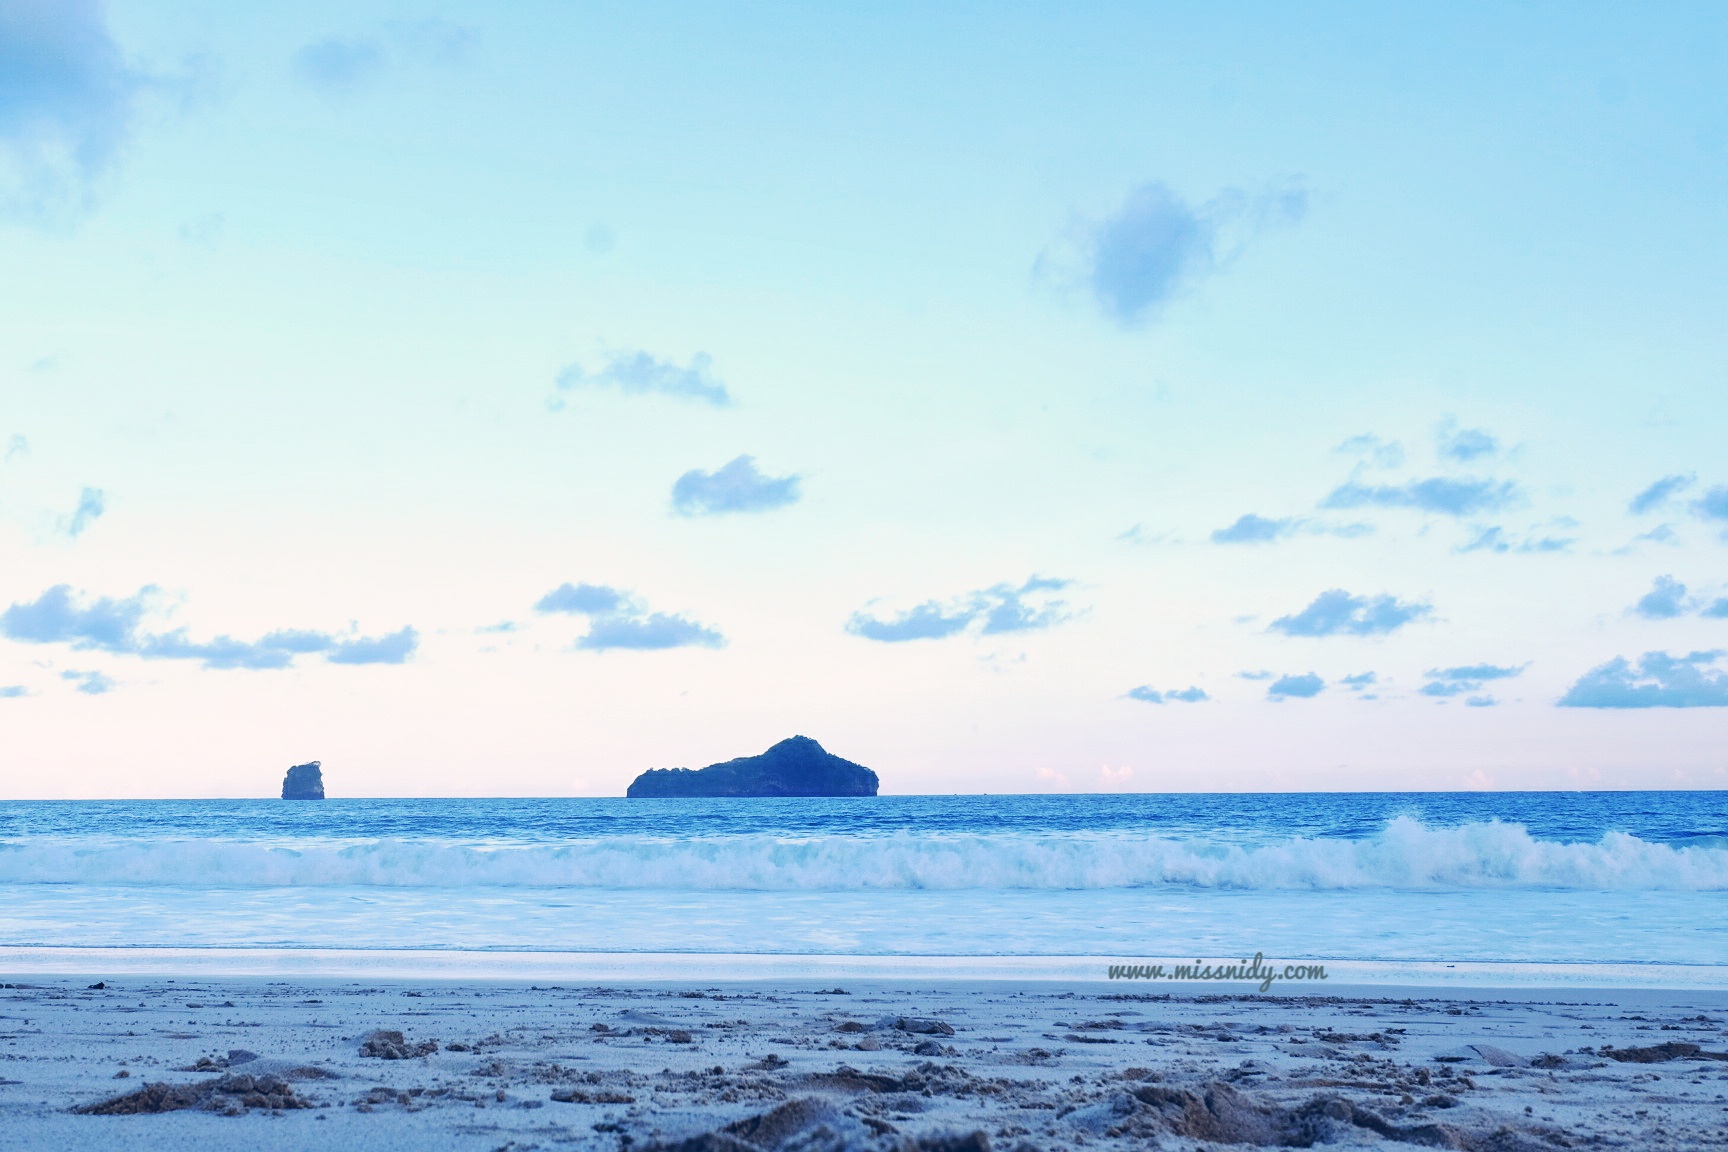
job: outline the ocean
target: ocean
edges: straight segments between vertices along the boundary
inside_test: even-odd
[[[940,796],[778,800],[448,799],[0,802],[0,947],[39,949],[330,949],[471,952],[482,971],[486,952],[887,957],[1242,957],[1517,964],[1728,965],[1728,792],[1571,792],[1549,793]]]

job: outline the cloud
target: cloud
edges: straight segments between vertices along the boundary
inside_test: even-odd
[[[454,66],[468,63],[479,49],[482,38],[479,29],[438,18],[391,22],[387,27],[392,40],[401,48],[431,64],[442,66]]]
[[[1335,635],[1383,635],[1431,614],[1431,604],[1401,601],[1390,595],[1371,597],[1354,596],[1341,589],[1332,589],[1322,593],[1301,612],[1275,619],[1267,630],[1302,637],[1321,637]]]
[[[566,582],[542,597],[534,606],[535,611],[543,613],[567,613],[593,615],[600,615],[629,612],[632,608],[633,602],[629,594],[608,586],[583,583],[573,585]]]
[[[1129,690],[1125,697],[1149,703],[1160,704],[1170,701],[1193,703],[1209,700],[1209,694],[1195,685],[1183,690],[1169,690],[1161,692],[1146,685],[1142,685]]]
[[[62,679],[76,683],[76,690],[82,693],[93,695],[103,695],[117,686],[115,681],[99,671],[81,671],[69,670],[61,673]]]
[[[147,659],[180,659],[201,661],[206,668],[227,670],[231,669],[268,670],[288,667],[296,654],[293,650],[276,646],[267,637],[256,642],[239,641],[222,634],[207,642],[193,642],[183,628],[166,634],[144,638],[133,651]]]
[[[31,643],[66,643],[76,650],[99,650],[122,653],[136,650],[136,630],[157,590],[154,586],[146,587],[133,597],[118,600],[105,597],[86,602],[75,598],[70,585],[60,584],[47,590],[33,602],[13,604],[0,615],[0,633],[11,639]]]
[[[1377,684],[1378,680],[1377,673],[1370,671],[1368,672],[1346,676],[1342,678],[1337,682],[1353,691],[1359,691]]]
[[[1041,594],[1062,590],[1070,581],[1033,576],[1017,589],[1007,585],[997,585],[978,594],[984,610],[983,634],[996,634],[1043,629],[1068,619],[1065,602],[1057,599],[1044,599]]]
[[[414,628],[406,626],[396,632],[377,637],[362,637],[338,641],[331,646],[326,657],[328,663],[353,665],[372,664],[402,664],[417,650],[418,634]]]
[[[1728,520],[1728,485],[1720,485],[1710,489],[1693,504],[1694,510],[1700,515],[1707,518]]]
[[[178,230],[181,240],[191,246],[203,248],[214,248],[220,240],[225,227],[225,214],[218,212],[200,215],[197,219],[182,224]]]
[[[534,606],[537,612],[587,615],[590,619],[588,632],[576,641],[576,648],[597,651],[612,649],[654,650],[693,646],[720,647],[725,638],[718,632],[682,616],[647,612],[638,599],[628,592],[605,585],[566,582],[542,597]]]
[[[1490,695],[1480,695],[1468,697],[1465,702],[1466,706],[1475,708],[1496,706],[1500,703],[1496,698]]]
[[[0,615],[0,635],[25,643],[66,643],[74,650],[96,650],[148,659],[197,660],[210,669],[268,670],[288,667],[297,655],[322,653],[330,663],[402,663],[417,648],[418,634],[411,627],[380,637],[341,636],[310,630],[277,630],[253,642],[220,635],[209,641],[193,641],[184,627],[164,633],[141,633],[140,626],[159,590],[150,585],[131,597],[86,599],[75,595],[69,585],[56,585],[31,602],[13,604]]]
[[[81,491],[78,504],[71,516],[63,520],[63,528],[68,536],[75,538],[82,534],[94,521],[102,516],[106,509],[106,494],[100,489],[85,487]]]
[[[1080,281],[1108,316],[1127,327],[1139,324],[1206,278],[1225,270],[1250,241],[1269,228],[1298,222],[1306,213],[1308,193],[1294,185],[1251,193],[1230,188],[1202,205],[1190,205],[1165,184],[1153,182],[1135,187],[1115,215],[1084,227],[1073,252],[1041,256],[1037,270]]]
[[[1669,575],[1657,576],[1651,591],[1637,601],[1631,611],[1647,619],[1671,619],[1684,614],[1689,607],[1686,586]]]
[[[1515,482],[1486,479],[1462,479],[1434,477],[1396,485],[1365,485],[1352,481],[1339,486],[1322,501],[1321,508],[1344,509],[1370,506],[1404,508],[1455,516],[1463,516],[1500,509],[1513,503],[1520,494]]]
[[[672,507],[677,514],[687,517],[738,512],[760,512],[790,505],[800,498],[801,477],[795,474],[782,477],[770,477],[759,472],[752,456],[740,455],[713,473],[693,469],[679,477],[672,489]]]
[[[381,41],[374,36],[351,38],[328,37],[305,45],[294,53],[291,63],[294,74],[302,83],[328,93],[345,94],[354,92],[382,72],[385,62],[385,50]]]
[[[1310,673],[1298,675],[1284,675],[1268,686],[1267,693],[1268,698],[1277,701],[1289,698],[1312,698],[1324,690],[1324,681],[1316,674]]]
[[[8,0],[0,5],[0,213],[41,222],[81,213],[93,203],[96,187],[115,165],[132,123],[137,95],[148,80],[127,63],[108,30],[102,5],[94,0]]]
[[[1566,551],[1576,542],[1576,538],[1548,536],[1539,537],[1529,536],[1515,543],[1508,536],[1502,527],[1490,526],[1481,531],[1474,539],[1457,547],[1455,551],[1462,554],[1480,551],[1503,553],[1514,551],[1522,553],[1544,553]]]
[[[1674,545],[1678,544],[1677,534],[1670,524],[1664,523],[1658,525],[1647,532],[1634,537],[1634,541],[1647,541]],[[1633,551],[1629,545],[1615,551],[1616,555],[1627,554]]]
[[[1724,654],[1724,650],[1696,651],[1677,657],[1658,651],[1645,653],[1636,665],[1619,656],[1587,672],[1558,701],[1559,706],[1603,709],[1713,707],[1728,706],[1728,672],[1712,667]]]
[[[350,96],[379,78],[391,61],[392,50],[435,66],[457,66],[471,59],[481,40],[479,30],[438,18],[412,21],[392,21],[384,26],[383,32],[348,36],[328,36],[304,45],[294,53],[289,64],[296,79],[311,88],[333,96]]]
[[[1728,618],[1728,597],[1720,597],[1701,610],[1699,614],[1704,617],[1715,618]]]
[[[340,637],[319,631],[287,630],[272,632],[251,643],[222,635],[206,642],[191,642],[184,629],[142,639],[136,653],[147,659],[197,659],[208,669],[274,670],[289,667],[297,655],[324,654],[328,663],[342,664],[403,663],[418,649],[418,631],[408,626],[398,631],[377,637]]]
[[[614,353],[605,365],[597,371],[590,372],[574,362],[561,370],[554,381],[559,392],[569,392],[581,389],[615,388],[627,395],[657,394],[679,399],[703,401],[723,408],[732,402],[725,385],[713,375],[711,357],[704,353],[696,353],[685,367],[658,359],[643,351]],[[554,408],[562,406],[555,400]]]
[[[867,639],[893,643],[921,639],[938,639],[963,631],[977,615],[977,610],[968,605],[950,611],[935,601],[929,601],[908,610],[889,620],[883,620],[860,613],[854,613],[847,625],[848,630]]]
[[[1275,674],[1268,670],[1245,670],[1237,673],[1238,678],[1250,681],[1263,681],[1273,679]]]
[[[962,632],[975,621],[982,621],[981,636],[1043,629],[1072,618],[1065,601],[1047,595],[1070,586],[1068,580],[1033,576],[1020,586],[1000,584],[961,596],[945,603],[930,600],[887,619],[857,611],[848,619],[847,631],[867,639],[891,643],[925,639],[939,639]]]
[[[1251,513],[1242,516],[1229,527],[1216,530],[1211,534],[1212,542],[1221,544],[1238,543],[1266,543],[1288,534],[1294,529],[1295,523],[1292,519],[1267,519]]]
[[[8,686],[0,686],[0,699],[19,698],[28,694],[27,689],[22,685],[10,685]]]
[[[682,616],[653,613],[645,617],[619,616],[599,616],[592,621],[589,631],[576,642],[576,648],[599,651],[611,649],[656,650],[693,646],[720,647],[725,642],[720,633]]]
[[[1268,543],[1299,532],[1311,535],[1324,535],[1350,539],[1373,534],[1374,526],[1363,523],[1330,523],[1297,518],[1270,519],[1247,513],[1229,526],[1211,533],[1210,539],[1217,544],[1255,544]]]
[[[1334,448],[1333,452],[1360,456],[1383,468],[1394,468],[1402,465],[1405,459],[1405,453],[1401,444],[1395,441],[1388,441],[1374,435],[1365,433],[1347,439]]]
[[[1633,497],[1628,506],[1630,513],[1643,514],[1657,509],[1665,504],[1675,495],[1684,490],[1694,483],[1696,478],[1694,474],[1673,474],[1661,478]]]
[[[1513,678],[1521,675],[1527,665],[1511,666],[1497,666],[1488,664],[1461,666],[1444,669],[1431,669],[1425,674],[1430,681],[1418,690],[1421,694],[1441,698],[1449,698],[1479,691],[1485,682]]]
[[[1498,453],[1500,445],[1496,438],[1483,429],[1460,429],[1454,421],[1446,420],[1437,431],[1437,452],[1443,458],[1466,462]]]
[[[4,454],[0,456],[0,462],[9,462],[16,457],[27,455],[30,449],[29,441],[23,434],[14,434],[9,437]]]

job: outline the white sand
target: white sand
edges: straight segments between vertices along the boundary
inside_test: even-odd
[[[511,1149],[687,1147],[693,1149],[1224,1148],[1209,1135],[1267,1143],[1314,1138],[1337,1147],[1447,1146],[1500,1151],[1604,1146],[1656,1149],[1728,1148],[1728,1061],[1682,1058],[1639,1064],[1601,1057],[1598,1050],[1686,1042],[1717,1053],[1728,1048],[1728,996],[1718,991],[1442,990],[1293,986],[1265,997],[1218,987],[893,980],[848,981],[845,995],[822,994],[815,983],[671,983],[607,988],[456,981],[118,976],[91,990],[92,977],[1,975],[0,1004],[0,1146],[9,1149]],[[72,1111],[150,1084],[204,1086],[194,1108],[157,1114],[91,1115]],[[402,1031],[408,1047],[436,1040],[438,1052],[396,1060],[361,1056],[362,1039],[375,1029]],[[925,1017],[952,1026],[953,1036],[905,1032],[884,1017]],[[177,1071],[233,1049],[257,1054],[212,1071]],[[270,1109],[273,1076],[310,1107]],[[716,1129],[766,1114],[771,1121],[719,1134]]]

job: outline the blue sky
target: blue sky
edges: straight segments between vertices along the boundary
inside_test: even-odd
[[[0,0],[0,718],[9,750],[0,796],[247,795],[271,791],[287,763],[323,758],[334,794],[616,794],[643,767],[706,764],[801,732],[878,769],[889,791],[1728,786],[1728,284],[1728,18],[1715,6],[1458,5],[1427,12],[1362,5],[913,6],[304,4],[285,8]]]

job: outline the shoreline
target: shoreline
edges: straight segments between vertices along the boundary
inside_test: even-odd
[[[621,981],[644,984],[704,980],[723,982],[867,980],[917,980],[926,982],[1068,984],[1135,993],[1239,993],[1257,988],[1251,980],[1111,979],[1111,966],[1161,964],[1168,970],[1194,963],[1241,964],[1244,957],[1002,956],[930,956],[764,953],[513,951],[429,949],[227,948],[121,948],[0,946],[0,973],[51,977],[107,975],[218,978],[285,976],[307,979],[358,977],[385,980],[417,979],[476,981]],[[1271,985],[1271,994],[1335,994],[1339,988],[1400,989],[1483,993],[1493,990],[1541,991],[1566,989],[1728,992],[1728,965],[1377,961],[1282,956],[1267,959],[1268,964],[1324,965],[1325,980],[1279,980]]]

